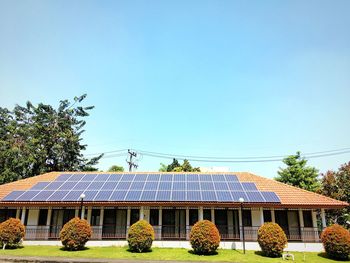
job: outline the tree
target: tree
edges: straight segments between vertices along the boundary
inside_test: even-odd
[[[182,165],[178,162],[178,160],[174,158],[172,163],[168,165],[161,163],[161,166],[159,170],[161,172],[200,172],[200,168],[199,167],[195,167],[193,168],[190,163],[187,159],[184,159],[184,161]]]
[[[108,172],[124,172],[124,168],[122,166],[115,165],[111,166],[108,170]]]
[[[306,166],[308,161],[301,157],[300,152],[297,152],[296,155],[291,155],[282,160],[288,166],[284,169],[280,168],[278,172],[279,177],[274,178],[278,181],[298,187],[306,190],[315,192],[320,186],[318,179],[318,170],[315,168],[310,166]]]
[[[350,202],[350,162],[344,164],[336,171],[328,171],[321,175],[321,187],[318,192],[319,193],[327,196],[341,201]],[[349,220],[350,222],[350,209],[348,206],[347,208],[327,211],[327,220],[329,224],[337,223],[349,229],[350,227]]]
[[[31,102],[27,102],[25,106],[17,106],[11,111],[5,108],[0,108],[0,184],[30,177],[47,172],[56,171],[74,171],[97,170],[93,167],[103,155],[87,160],[82,153],[86,148],[86,144],[82,144],[82,140],[81,136],[84,131],[83,128],[86,123],[84,119],[94,107],[92,106],[85,107],[81,106],[82,101],[86,98],[86,94],[79,97],[75,97],[73,102],[66,100],[60,101],[57,109],[49,105],[41,103],[35,106]]]

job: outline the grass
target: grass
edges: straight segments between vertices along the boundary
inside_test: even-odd
[[[151,252],[141,253],[133,253],[129,251],[127,247],[90,247],[81,251],[66,251],[58,246],[28,246],[16,249],[0,250],[0,255],[25,256],[31,256],[46,257],[50,256],[72,258],[99,258],[122,259],[151,260],[167,260],[190,261],[212,261],[235,262],[239,263],[250,262],[262,263],[269,262],[287,262],[281,258],[268,258],[263,256],[258,252],[248,251],[244,255],[242,251],[236,250],[218,250],[218,255],[203,256],[199,256],[186,249],[172,248],[153,248]],[[317,253],[307,252],[309,253],[292,252],[295,257],[295,262],[321,263],[326,262],[339,262],[335,260],[328,259],[324,253]]]

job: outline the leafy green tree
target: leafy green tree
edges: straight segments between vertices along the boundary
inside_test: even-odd
[[[167,172],[167,168],[168,166],[166,164],[160,163],[161,168],[160,166],[159,171],[160,172]]]
[[[350,203],[350,161],[349,163],[344,164],[336,171],[328,171],[324,174],[321,174],[321,187],[318,192],[319,193],[338,200],[344,201]],[[327,220],[329,224],[337,223],[349,229],[350,227],[350,207],[347,208],[327,211]]]
[[[300,152],[297,152],[296,155],[292,155],[287,157],[283,160],[284,163],[287,167],[279,170],[278,173],[279,176],[275,178],[278,181],[298,187],[306,190],[315,192],[320,186],[318,179],[318,171],[315,167],[307,166],[307,160],[301,157]]]
[[[25,106],[17,106],[11,111],[5,108],[0,108],[0,184],[30,177],[47,172],[56,171],[74,171],[97,170],[93,167],[103,155],[87,160],[82,153],[86,148],[86,144],[82,144],[82,140],[81,136],[84,131],[83,128],[86,123],[84,119],[94,107],[92,106],[85,107],[81,106],[82,102],[86,97],[86,94],[79,97],[75,97],[73,102],[66,100],[60,101],[57,109],[49,105],[41,103],[35,106],[31,102],[27,102]]]
[[[111,166],[108,170],[108,172],[124,172],[124,168],[122,166],[115,165]]]
[[[169,172],[173,171],[176,167],[180,167],[181,166],[177,159],[173,158],[173,162],[167,166],[167,172]]]
[[[172,163],[167,166],[165,164],[161,163],[161,167],[160,167],[159,171],[164,172],[200,172],[200,168],[199,167],[195,167],[193,168],[189,161],[186,158],[184,161],[182,165],[178,162],[178,160],[174,158]]]

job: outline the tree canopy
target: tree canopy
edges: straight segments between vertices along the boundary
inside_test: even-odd
[[[343,201],[350,202],[350,161],[349,163],[344,164],[336,171],[328,171],[321,175],[321,187],[318,192],[329,197],[339,200]],[[330,210],[327,214],[327,219],[330,224],[336,223],[340,224],[349,229],[350,227],[350,208],[348,207],[341,210]]]
[[[278,181],[291,185],[310,191],[314,192],[318,189],[320,185],[318,179],[318,171],[315,167],[307,166],[307,160],[301,157],[300,151],[295,154],[297,155],[291,155],[282,160],[287,167],[285,168],[281,168],[278,172],[279,177],[274,178]]]
[[[89,111],[95,107],[93,106],[82,107],[81,105],[87,94],[74,98],[73,102],[66,100],[60,101],[58,108],[42,103],[35,105],[28,101],[24,106],[16,105],[13,110],[0,107],[0,184],[30,177],[47,172],[56,171],[74,171],[97,170],[93,167],[103,155],[90,159],[86,159],[81,152],[86,149],[86,145],[82,143],[82,138],[83,128],[86,124],[85,117],[89,116]]]
[[[161,166],[159,170],[161,172],[200,172],[200,168],[198,167],[193,167],[187,159],[184,159],[183,164],[180,164],[177,159],[173,158],[172,164],[166,165],[162,163],[160,164]]]
[[[108,172],[124,172],[124,168],[121,166],[116,165],[112,165],[108,170]]]

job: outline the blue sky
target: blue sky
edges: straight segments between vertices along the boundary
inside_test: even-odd
[[[350,1],[344,1],[38,1],[0,1],[0,106],[9,108],[27,101],[56,104],[60,100],[88,93],[87,104],[96,106],[88,119],[84,141],[89,145],[87,154],[129,148],[168,153],[207,156],[259,156],[293,154],[297,151],[312,152],[349,147],[350,79]],[[229,166],[231,171],[249,171],[273,178],[282,162],[221,164],[193,162],[195,166]],[[350,153],[337,156],[313,159],[309,163],[324,172],[328,169],[335,169],[350,159]],[[153,171],[159,169],[159,163],[170,161],[144,156],[139,163],[139,171]],[[126,166],[124,157],[102,159],[98,168],[106,169],[113,164]]]

